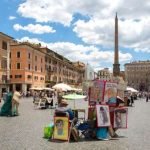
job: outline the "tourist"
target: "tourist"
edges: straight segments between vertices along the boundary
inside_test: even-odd
[[[11,116],[12,114],[12,110],[11,112],[12,108],[12,97],[13,95],[11,91],[7,93],[6,98],[0,112],[1,117],[2,116]]]
[[[18,116],[19,115],[18,110],[19,105],[21,96],[20,90],[18,89],[17,88],[13,95],[12,102],[12,116]]]

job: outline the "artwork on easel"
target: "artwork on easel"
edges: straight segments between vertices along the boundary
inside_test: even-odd
[[[67,117],[54,117],[54,130],[53,139],[64,140],[68,140],[69,134],[69,118]]]
[[[110,126],[111,125],[110,120],[109,108],[108,105],[96,105],[96,110],[97,114],[96,112],[97,116],[97,126],[99,127],[103,127]]]
[[[89,104],[90,106],[95,105],[98,103],[99,103],[103,100],[104,86],[104,81],[96,80],[92,82],[94,83],[93,84],[90,88],[89,93],[90,91],[89,100]]]
[[[105,85],[104,100],[104,102],[108,104],[109,105],[115,105],[116,104],[117,90],[117,83],[110,82],[106,82]]]
[[[114,123],[113,127],[116,128],[127,128],[127,117],[128,109],[124,107],[119,107],[121,108],[115,108],[114,111]]]

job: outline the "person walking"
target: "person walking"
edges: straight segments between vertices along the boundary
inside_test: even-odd
[[[134,102],[134,98],[132,93],[130,98],[131,100],[131,106],[133,106]]]
[[[19,105],[21,96],[20,90],[16,89],[16,90],[13,95],[12,102],[12,116],[18,116],[19,115],[18,110]]]
[[[149,98],[149,94],[147,92],[146,94],[146,102],[148,102]]]
[[[0,116],[11,116],[12,114],[12,97],[13,95],[11,91],[7,93],[6,98],[3,105],[2,106],[1,110],[0,111]]]

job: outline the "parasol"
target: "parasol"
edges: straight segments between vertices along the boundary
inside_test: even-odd
[[[64,83],[59,83],[57,84],[52,87],[53,89],[65,91],[72,90],[71,86],[68,85]]]
[[[87,97],[85,95],[81,95],[74,93],[75,94],[70,94],[62,96],[64,98],[70,100],[74,100],[74,110],[75,108],[75,100],[83,99]]]

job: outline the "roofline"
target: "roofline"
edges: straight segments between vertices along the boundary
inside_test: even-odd
[[[0,32],[1,35],[2,33],[2,35],[7,37],[11,39],[15,39],[14,38],[2,32]]]

